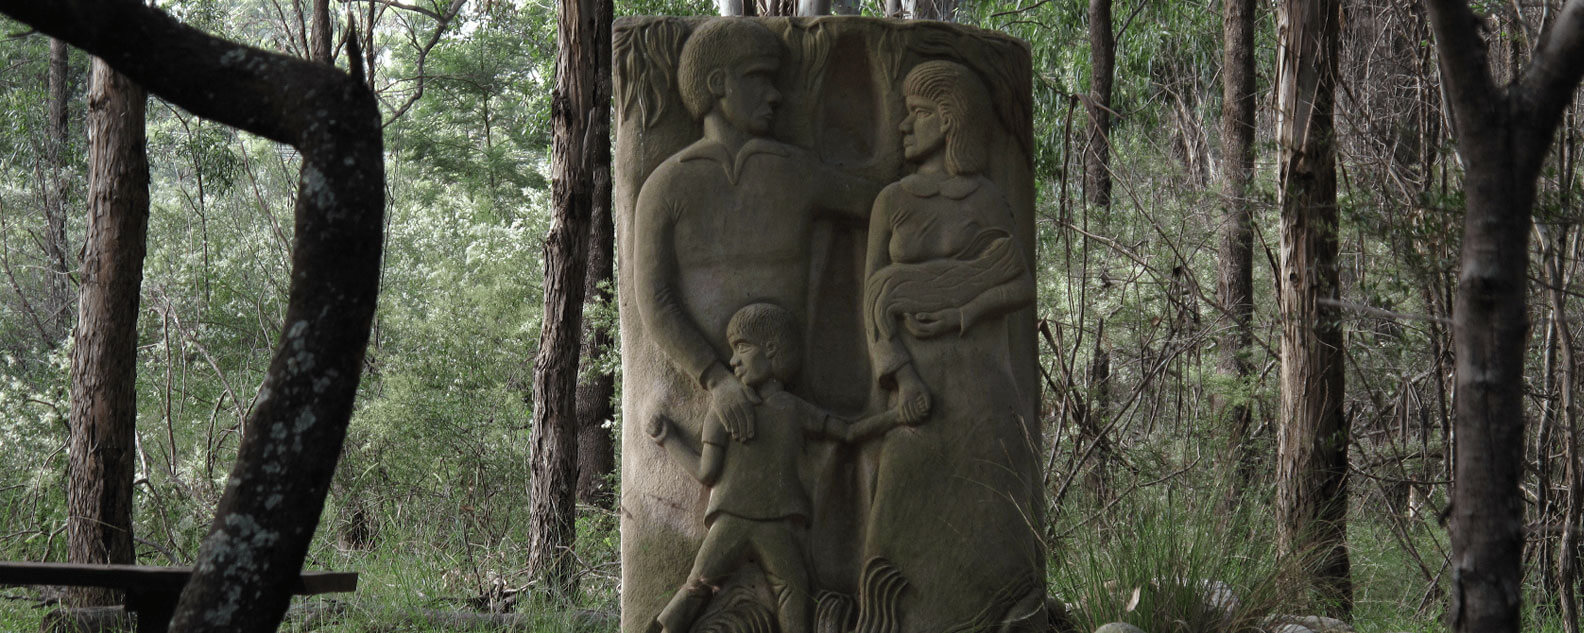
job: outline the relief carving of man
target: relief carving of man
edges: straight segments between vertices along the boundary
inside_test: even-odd
[[[710,415],[719,418],[735,440],[748,441],[754,436],[753,407],[760,399],[726,367],[731,350],[719,336],[736,310],[754,302],[768,302],[790,309],[800,320],[808,317],[812,224],[821,215],[843,216],[855,223],[865,220],[879,185],[826,163],[807,150],[777,141],[772,135],[781,94],[776,85],[783,53],[780,38],[751,19],[716,19],[697,27],[682,48],[677,79],[685,107],[703,126],[703,137],[663,161],[644,182],[637,200],[634,231],[637,304],[646,329],[674,366],[708,393]]]

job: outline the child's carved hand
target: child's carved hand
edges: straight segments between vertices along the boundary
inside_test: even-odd
[[[664,416],[660,415],[654,415],[645,426],[645,430],[649,437],[658,444],[663,444],[669,433],[670,425]]]
[[[915,426],[922,422],[928,417],[931,407],[929,393],[921,389],[910,396],[905,392],[900,396],[908,398],[904,401],[899,399],[898,408],[902,425]]]

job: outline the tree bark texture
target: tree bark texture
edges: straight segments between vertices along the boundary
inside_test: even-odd
[[[72,269],[66,232],[66,211],[69,187],[66,176],[69,139],[68,105],[71,97],[67,45],[63,41],[51,39],[48,78],[49,101],[47,122],[48,134],[45,151],[48,172],[45,179],[46,192],[44,197],[45,229],[44,247],[49,271],[47,286],[46,320],[51,325],[47,335],[55,338],[44,343],[52,347],[65,335],[73,322],[70,277]]]
[[[1488,50],[1480,33],[1481,22],[1465,0],[1429,0],[1427,4],[1460,157],[1463,161],[1466,214],[1457,294],[1454,307],[1455,385],[1454,431],[1456,440],[1450,533],[1452,549],[1449,624],[1454,633],[1498,633],[1519,631],[1522,583],[1523,499],[1520,488],[1524,458],[1523,361],[1528,338],[1527,293],[1528,242],[1539,175],[1566,106],[1584,75],[1584,0],[1568,0],[1536,46],[1529,65],[1508,85],[1498,85],[1492,75]]]
[[[607,424],[614,416],[615,375],[612,371],[585,372],[576,392],[576,407],[578,422],[578,460],[577,501],[600,507],[611,507],[614,501],[613,486],[615,459],[613,431]],[[605,152],[605,158],[595,158],[594,203],[588,249],[588,267],[585,277],[585,296],[591,302],[611,304],[614,278],[614,224],[611,209],[611,176],[608,144],[595,144],[594,153]],[[580,361],[586,365],[611,352],[614,341],[608,329],[588,327],[585,323]],[[610,125],[608,113],[596,114],[596,124]],[[609,66],[602,70],[602,85],[609,87]],[[590,138],[606,138],[604,133],[592,132]],[[609,100],[608,88],[602,100]]]
[[[309,48],[309,60],[332,65],[332,25],[329,9],[329,0],[313,0],[313,4]]]
[[[904,0],[903,5],[906,12],[911,19],[928,20],[933,20],[951,22],[955,21],[955,14],[957,6],[957,0]]]
[[[596,205],[594,168],[600,156],[609,157],[608,134],[592,135],[589,130],[608,130],[608,121],[600,126],[595,119],[608,116],[609,91],[600,89],[599,69],[610,64],[612,5],[610,0],[560,0],[556,86],[552,101],[553,148],[552,187],[554,223],[545,242],[544,309],[538,356],[534,364],[532,480],[530,494],[529,573],[547,590],[564,596],[575,589],[571,549],[574,539],[578,435],[576,396],[590,222]]]
[[[1569,282],[1562,263],[1567,245],[1567,226],[1563,224],[1554,240],[1543,236],[1542,241],[1554,241],[1554,245],[1542,245],[1545,274],[1549,290],[1552,318],[1562,365],[1558,404],[1564,424],[1564,476],[1567,482],[1566,504],[1562,521],[1556,575],[1561,617],[1565,633],[1578,633],[1578,603],[1575,591],[1578,544],[1576,535],[1581,504],[1580,462],[1576,415],[1573,401],[1576,384],[1575,348],[1566,312],[1566,295],[1564,290]],[[1544,452],[1537,456],[1543,461],[1549,458]],[[1541,515],[1544,525],[1552,517]],[[1539,564],[1545,565],[1543,557]]]
[[[1089,129],[1085,157],[1085,194],[1091,204],[1100,207],[1109,207],[1111,195],[1111,181],[1109,163],[1109,135],[1111,127],[1111,100],[1113,89],[1116,44],[1113,27],[1111,0],[1090,0],[1088,9],[1090,46],[1092,59],[1090,93],[1086,106],[1089,117]]]
[[[586,379],[577,386],[576,407],[578,423],[578,454],[577,500],[600,507],[611,507],[614,501],[615,454],[613,432],[606,424],[614,418],[612,400],[615,390],[615,373],[602,371],[591,375],[583,373]],[[615,235],[612,201],[611,148],[609,144],[596,142],[588,149],[592,166],[592,204],[584,291],[586,300],[613,305]],[[581,355],[583,363],[587,363],[611,351],[615,341],[608,330],[584,327]],[[608,103],[612,93],[611,58],[610,54],[599,54],[594,103]],[[589,139],[608,139],[611,122],[609,110],[595,107],[590,123]]]
[[[290,602],[289,580],[300,572],[341,447],[360,375],[377,289],[384,196],[381,126],[375,100],[356,68],[352,76],[326,66],[232,43],[198,32],[135,0],[0,0],[1,12],[97,56],[150,91],[199,116],[295,146],[302,156],[288,306],[279,342],[210,531],[198,554],[195,572],[176,609],[171,631],[274,632]]]
[[[1223,201],[1217,299],[1226,311],[1229,328],[1219,343],[1218,369],[1244,382],[1252,372],[1248,354],[1253,342],[1252,234],[1250,188],[1254,173],[1255,95],[1254,32],[1256,6],[1254,0],[1225,0],[1223,17],[1224,39],[1222,131],[1223,155],[1221,180]],[[1236,402],[1222,409],[1222,417],[1228,428],[1237,489],[1241,490],[1251,478],[1250,461],[1252,453],[1246,445],[1252,421],[1251,411],[1246,402]]]
[[[88,222],[77,324],[71,366],[70,446],[68,462],[68,561],[76,563],[133,564],[132,518],[136,409],[137,322],[149,213],[149,171],[146,155],[145,90],[95,58],[88,98],[89,158],[88,185]],[[96,606],[119,603],[119,591],[83,587],[69,591],[75,606]]]
[[[1336,183],[1333,110],[1340,12],[1336,0],[1281,0],[1278,18],[1278,118],[1281,212],[1280,260],[1281,372],[1276,508],[1279,547],[1286,553],[1315,556],[1315,587],[1333,615],[1345,619],[1351,608],[1351,587],[1346,543],[1348,423],[1343,408],[1344,382],[1344,339],[1340,315],[1321,301],[1338,299]]]

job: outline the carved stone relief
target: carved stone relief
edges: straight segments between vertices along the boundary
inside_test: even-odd
[[[1036,408],[1029,55],[1023,43],[991,32],[945,24],[852,18],[619,19],[615,31],[619,276],[624,368],[622,500],[622,633],[924,633],[1040,629],[1046,624]]]

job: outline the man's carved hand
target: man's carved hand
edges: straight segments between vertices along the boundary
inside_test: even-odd
[[[753,439],[755,432],[755,424],[753,406],[762,401],[755,391],[745,385],[736,378],[732,377],[720,381],[710,389],[711,398],[710,415],[719,419],[724,427],[733,439],[745,443]]]

